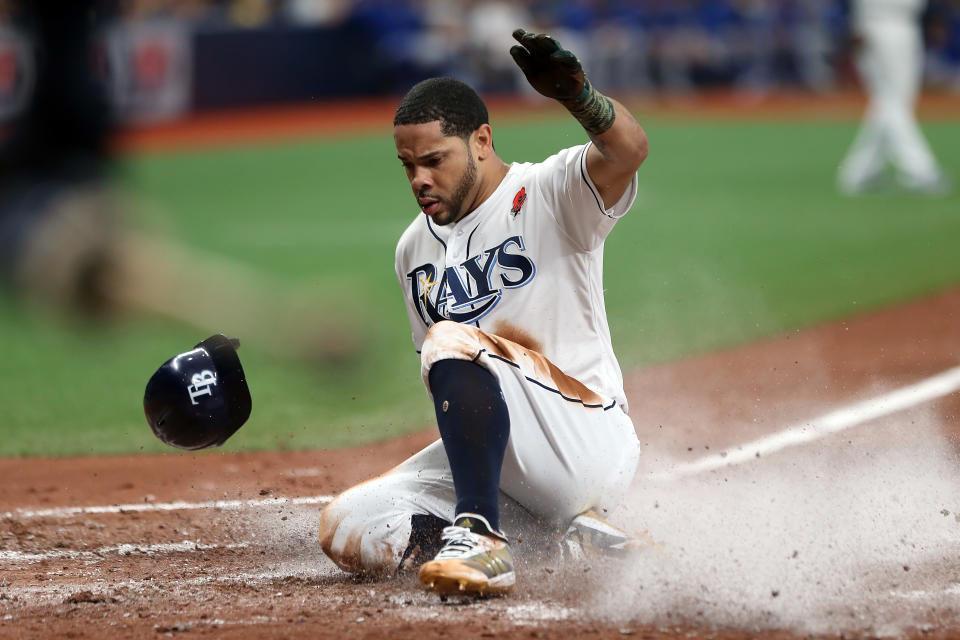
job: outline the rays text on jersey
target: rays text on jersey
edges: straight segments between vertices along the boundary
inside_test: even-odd
[[[407,274],[418,313],[428,325],[444,320],[450,320],[463,323],[474,322],[489,313],[499,302],[505,290],[524,286],[534,278],[536,271],[533,261],[524,254],[525,247],[522,236],[517,235],[509,238],[500,244],[473,256],[457,265],[447,266],[438,277],[437,267],[429,263],[419,266]]]

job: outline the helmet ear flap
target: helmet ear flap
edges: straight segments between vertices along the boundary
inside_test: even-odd
[[[216,334],[198,344],[191,350],[177,355],[163,364],[148,381],[144,396],[144,409],[147,420],[154,434],[164,443],[181,449],[194,450],[220,446],[247,421],[252,408],[252,402],[244,371],[236,351],[239,342],[220,334]]]

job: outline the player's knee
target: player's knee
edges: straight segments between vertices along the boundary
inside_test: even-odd
[[[430,368],[438,361],[446,359],[474,360],[480,351],[480,343],[475,329],[471,326],[445,320],[437,323],[431,327],[426,336],[421,349],[421,362],[425,380]]]
[[[340,566],[338,549],[334,547],[334,539],[343,519],[337,510],[333,502],[322,511],[318,530],[319,542],[322,550],[330,559]]]
[[[359,504],[353,504],[349,491],[329,504],[322,512],[318,529],[318,537],[322,551],[339,567],[345,571],[358,574],[381,575],[395,569],[398,561],[398,554],[390,535],[390,522],[386,521],[382,514],[378,517],[365,517],[366,510]]]

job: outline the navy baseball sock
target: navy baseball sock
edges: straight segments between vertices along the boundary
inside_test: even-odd
[[[498,503],[500,474],[510,428],[509,413],[497,380],[487,369],[471,361],[448,359],[439,361],[432,366],[429,375],[430,388],[433,395],[439,430],[452,471],[457,500],[456,513],[475,513],[484,516],[493,528],[499,530],[499,512]]]

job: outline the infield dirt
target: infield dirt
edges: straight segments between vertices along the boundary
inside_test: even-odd
[[[956,466],[958,393],[735,468],[715,471],[691,482],[653,482],[652,476],[684,461],[727,450],[854,401],[927,378],[960,363],[960,289],[934,297],[753,344],[634,372],[626,379],[634,422],[647,452],[626,509],[615,514],[621,523],[651,532],[659,545],[637,564],[600,561],[568,566],[549,560],[524,566],[512,597],[467,603],[441,601],[421,591],[412,579],[358,580],[339,571],[320,554],[314,532],[323,499],[390,467],[435,438],[431,429],[395,441],[355,450],[0,460],[0,506],[5,512],[0,530],[0,637],[253,637],[438,638],[461,637],[694,638],[803,637],[808,635],[954,637],[960,632],[956,582],[960,502]],[[252,500],[246,507],[176,508],[165,503]],[[73,508],[119,504],[100,513]],[[294,498],[317,499],[321,504],[291,502]]]

